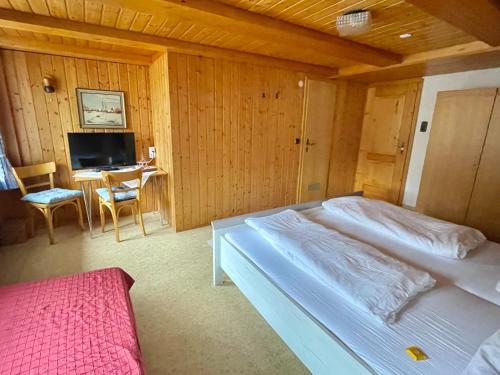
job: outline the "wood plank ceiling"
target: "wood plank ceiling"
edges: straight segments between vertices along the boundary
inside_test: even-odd
[[[452,46],[469,44],[478,40],[456,26],[435,17],[406,1],[396,0],[225,0],[211,1],[189,0],[0,0],[0,8],[35,15],[52,17],[145,35],[192,43],[276,58],[324,67],[344,69],[359,65],[377,65],[381,67],[401,63],[406,57]],[[10,25],[0,17],[0,36],[5,38],[3,47],[8,48],[22,40],[65,45],[106,52],[109,60],[116,54],[126,54],[136,58],[136,62],[149,61],[156,52],[152,49],[117,45],[110,40],[105,43],[101,42],[98,35],[89,41],[78,35],[70,36],[53,33],[34,32],[33,25],[20,30],[13,30],[19,26]],[[367,9],[372,11],[373,23],[372,30],[364,34],[343,39],[338,37],[335,24],[336,17],[352,9]],[[398,36],[403,33],[413,34],[410,39],[402,39]]]
[[[457,28],[429,15],[412,5],[402,0],[346,0],[342,1],[322,0],[284,0],[280,1],[258,0],[220,0],[221,2],[272,17],[310,28],[333,35],[338,35],[336,28],[336,17],[352,9],[363,9],[372,11],[372,28],[368,33],[356,36],[347,37],[347,39],[397,53],[406,55],[469,42],[475,40]],[[410,33],[414,36],[410,39],[400,39],[399,35],[403,33]]]

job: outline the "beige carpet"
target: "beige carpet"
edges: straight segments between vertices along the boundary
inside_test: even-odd
[[[96,232],[96,238],[90,239],[87,232],[81,233],[75,225],[56,228],[56,245],[49,246],[45,230],[38,231],[37,236],[24,244],[0,248],[0,285],[49,277],[114,266],[123,267],[137,282],[130,290],[147,374],[305,374],[307,370],[255,310],[234,285],[211,287],[211,250],[207,243],[211,236],[210,227],[175,234],[160,227],[158,215],[146,215],[146,229],[150,234],[145,238],[141,236],[138,227],[130,223],[130,218],[124,218],[121,243],[116,244],[112,230],[103,234]]]

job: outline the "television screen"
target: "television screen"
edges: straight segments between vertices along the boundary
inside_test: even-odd
[[[73,170],[94,168],[103,169],[124,166],[136,165],[135,150],[135,144],[134,133],[68,133],[68,139],[72,168]]]

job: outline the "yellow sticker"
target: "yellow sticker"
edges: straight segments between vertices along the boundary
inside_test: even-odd
[[[407,354],[415,361],[419,361],[428,359],[427,355],[420,349],[418,347],[412,346],[413,347],[408,347],[406,350]]]

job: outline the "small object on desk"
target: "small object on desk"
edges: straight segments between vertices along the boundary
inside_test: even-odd
[[[144,167],[143,170],[144,172],[148,172],[157,171],[158,169],[157,167],[153,166],[146,166],[148,167]]]
[[[415,361],[419,361],[428,359],[428,357],[422,350],[415,346],[411,346],[406,349],[407,354]]]
[[[95,169],[96,172],[109,171],[116,171],[120,170],[120,168],[115,166],[104,166]]]

